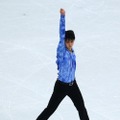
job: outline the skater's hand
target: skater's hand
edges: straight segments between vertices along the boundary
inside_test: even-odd
[[[65,10],[61,8],[60,10],[60,14],[63,15],[65,15]]]

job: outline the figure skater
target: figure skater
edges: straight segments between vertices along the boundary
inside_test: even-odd
[[[37,118],[36,120],[48,120],[48,119],[55,111],[61,102],[65,97],[67,95],[70,97],[76,108],[78,112],[80,120],[89,120],[89,119],[86,108],[85,107],[84,101],[80,90],[76,81],[75,75],[76,65],[76,58],[75,53],[73,47],[73,46],[75,39],[75,35],[73,31],[71,30],[69,30],[65,31],[65,11],[64,9],[60,9],[60,15],[59,38],[60,39],[59,42],[57,49],[57,60],[56,60],[58,72],[58,77],[55,83],[53,92],[49,102],[47,106],[43,111]]]

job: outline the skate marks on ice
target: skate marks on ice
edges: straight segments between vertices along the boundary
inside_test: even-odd
[[[103,8],[105,4],[105,0],[98,1],[94,0],[91,1],[87,0],[77,0],[76,2],[71,5],[70,9],[75,9],[73,8],[81,9],[81,11],[85,10],[86,12],[96,14],[97,14],[99,10],[100,12]]]
[[[112,120],[112,117],[111,119],[101,113],[99,113],[95,111],[92,111],[91,109],[90,114],[90,119],[94,120],[98,119],[96,120]]]
[[[9,40],[4,39],[5,34],[1,37],[0,42],[3,38],[3,40],[0,44],[0,58],[1,56],[0,63],[0,88],[1,100],[0,98],[1,114],[0,119],[8,120],[20,120],[29,119],[29,115],[31,120],[35,118],[38,114],[36,113],[42,111],[45,106],[46,106],[52,92],[52,89],[49,93],[49,90],[53,88],[53,85],[49,85],[51,81],[48,80],[48,78],[53,76],[46,77],[46,72],[50,71],[52,66],[53,58],[49,57],[47,51],[42,53],[38,52],[45,48],[45,45],[48,39],[44,38],[44,35],[41,34],[40,42],[34,41],[28,42],[29,37],[27,35],[28,39],[24,39],[23,35],[18,41],[19,36],[14,36],[15,31],[13,31],[13,36],[8,36]],[[107,6],[105,0],[100,1],[91,0],[93,1],[85,0],[79,0],[75,1],[66,1],[68,8],[66,8],[72,12],[66,12],[70,15],[73,14],[78,17],[78,21],[82,20],[84,25],[89,19],[91,22],[97,20],[100,16],[105,17],[102,13],[112,13],[118,14],[116,6],[113,11],[112,6]],[[18,20],[22,19],[22,21],[28,21],[34,26],[36,22],[35,18],[31,20],[32,17],[33,17],[40,12],[38,10],[37,13],[33,14],[37,9],[33,7],[39,6],[41,12],[43,8],[46,7],[44,12],[48,12],[50,5],[55,8],[57,7],[58,3],[53,4],[51,1],[46,3],[36,0],[35,1],[31,0],[30,6],[25,3],[23,7],[29,9],[24,10],[22,6],[23,3],[19,6],[18,2],[14,3],[10,3],[11,6],[14,5],[13,8],[17,4],[18,8],[18,12],[14,13],[15,7],[10,13],[4,9],[4,14],[2,14],[2,32],[8,33],[11,28],[7,30],[8,26],[14,25],[16,29],[17,25],[21,22]],[[101,37],[101,35],[96,35],[90,36],[86,33],[87,34],[86,41],[83,42],[83,51],[88,50],[85,52],[90,54],[88,56],[84,55],[89,61],[94,60],[93,62],[96,62],[96,57],[95,59],[89,51],[90,49],[92,54],[94,51],[99,52],[102,47],[108,44],[109,50],[111,50],[112,54],[108,54],[112,57],[114,55],[117,59],[119,55],[119,47],[118,45],[119,41],[115,41],[111,42],[110,39],[108,43],[103,38],[101,42],[95,40]],[[73,120],[70,116],[78,114],[72,112],[76,111],[73,105],[69,102],[65,100],[61,109],[61,106],[56,113],[49,119],[56,120],[56,118],[60,120],[64,120],[67,118]],[[99,113],[98,111],[90,111],[92,119],[96,120],[96,118],[99,120],[112,120],[107,118],[103,112]],[[116,29],[113,30],[113,26],[111,30],[113,33],[119,32],[116,25]],[[50,11],[48,17],[54,14],[54,11]],[[25,20],[25,19],[29,13],[31,18]],[[115,19],[115,23],[117,20],[117,25],[119,25],[119,19]],[[66,112],[62,111],[63,109],[67,111],[69,107],[70,112]],[[115,47],[116,51],[113,51],[113,45],[118,47]],[[113,119],[114,115],[114,110],[113,112],[111,116]],[[41,28],[43,31],[47,28],[43,27]],[[117,93],[115,99],[119,99]],[[45,17],[46,23],[49,18]],[[113,23],[110,21],[107,22],[111,25]],[[106,37],[106,32],[102,35]],[[103,52],[101,52],[101,56],[104,56]],[[75,27],[80,24],[76,23]],[[31,29],[30,33],[34,33]],[[42,49],[38,44],[42,45]],[[18,59],[22,58],[22,62]],[[119,105],[119,101],[115,106]],[[105,22],[101,24],[108,24]],[[94,83],[97,82],[95,78]],[[78,117],[74,119],[79,120]],[[54,19],[54,15],[53,18],[51,17],[50,19]],[[107,59],[104,60],[108,63]],[[79,16],[83,16],[80,19]],[[20,27],[24,29],[24,26]],[[102,31],[96,31],[100,33]],[[41,58],[44,58],[43,62]],[[110,62],[109,60],[110,64],[115,61]],[[88,86],[86,85],[86,91]],[[6,4],[3,5],[7,6],[7,2]],[[39,16],[43,17],[40,14]],[[33,12],[32,10],[36,10]],[[8,17],[12,15],[12,17]],[[91,43],[90,45],[90,41],[92,41]],[[94,45],[92,44],[94,41]],[[40,64],[42,61],[42,65]],[[30,112],[32,115],[30,116]],[[88,99],[89,102],[89,96]],[[16,22],[17,19],[17,24]],[[23,25],[25,24],[20,24]],[[40,25],[35,25],[38,26]],[[20,34],[15,34],[18,35]],[[78,49],[79,51],[79,46]],[[101,81],[102,83],[102,78]],[[93,92],[95,95],[94,91]]]
[[[0,52],[2,56],[0,64],[2,71],[0,74],[1,74],[1,85],[5,85],[6,87],[4,88],[1,86],[1,90],[4,91],[2,94],[1,92],[1,103],[5,112],[8,116],[10,120],[12,120],[16,119],[18,111],[20,112],[23,111],[32,110],[34,106],[38,105],[38,103],[41,107],[43,105],[43,101],[40,101],[38,96],[41,96],[41,99],[44,95],[45,94],[40,94],[38,90],[39,90],[39,87],[42,87],[42,83],[40,83],[40,81],[41,79],[39,74],[43,72],[40,72],[45,70],[43,69],[48,69],[48,67],[51,63],[51,58],[50,58],[43,54],[39,54],[35,51],[33,49],[31,50],[30,48],[9,42],[5,42],[1,41],[0,44],[2,50]],[[5,91],[7,96],[3,96],[3,93],[5,93]],[[40,85],[35,87],[36,83],[37,83]],[[44,62],[42,61],[41,60],[42,57],[44,60]],[[23,114],[24,118],[25,116],[24,111]],[[43,63],[41,67],[41,62]],[[8,89],[9,91],[9,92],[7,91]],[[28,67],[29,69],[26,68]]]
[[[105,0],[98,1],[94,0],[90,1],[91,0],[76,0],[78,1],[74,1],[74,3],[67,9],[71,11],[71,12],[67,14],[70,14],[72,17],[72,15],[77,17],[79,14],[80,18],[79,21],[83,21],[86,20],[88,21],[89,19],[89,22],[92,22],[99,18],[99,17],[103,11],[106,11],[104,10],[105,4]],[[77,9],[76,13],[75,11],[74,13],[74,9]]]

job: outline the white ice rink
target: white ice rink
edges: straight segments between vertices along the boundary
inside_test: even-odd
[[[56,57],[56,49],[59,39],[59,9],[63,7],[66,11],[66,29],[71,29],[75,30],[76,38],[74,47],[77,58],[77,62],[76,79],[85,101],[85,104],[89,114],[90,120],[120,120],[120,0],[68,0],[64,1],[48,0],[0,0],[0,120],[35,120],[38,115],[40,114],[47,105],[53,91],[54,84],[56,80],[57,76]],[[50,118],[49,120],[79,120],[78,113],[71,100],[67,97],[66,97],[55,112]]]

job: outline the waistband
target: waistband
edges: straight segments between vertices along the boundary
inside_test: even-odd
[[[63,82],[58,79],[57,78],[57,82],[59,82],[61,84],[68,86],[73,86],[73,84],[77,81],[75,79],[69,83],[67,83]]]

